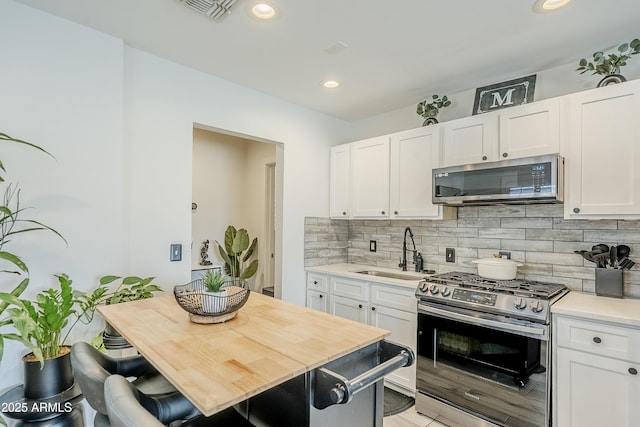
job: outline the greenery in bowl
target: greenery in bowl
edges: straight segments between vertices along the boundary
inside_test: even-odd
[[[417,104],[417,114],[425,118],[435,118],[438,114],[440,109],[450,106],[451,102],[446,95],[441,97],[435,93],[430,101],[425,100]]]
[[[582,74],[588,71],[592,71],[592,75],[596,74],[605,76],[607,75],[620,74],[620,68],[627,65],[627,61],[633,55],[640,53],[640,39],[636,38],[630,42],[621,44],[617,49],[617,53],[611,53],[606,55],[601,51],[595,52],[593,55],[593,60],[589,61],[584,58],[579,61],[579,66],[576,70]]]
[[[226,283],[227,279],[226,275],[219,270],[208,270],[204,277],[204,286],[207,291],[212,292],[219,292],[222,290],[222,286]]]

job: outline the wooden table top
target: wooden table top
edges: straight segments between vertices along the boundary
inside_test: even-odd
[[[180,308],[173,295],[98,307],[99,313],[205,415],[211,415],[310,370],[385,338],[388,331],[288,303],[277,299],[252,292],[247,302],[234,319],[218,324],[197,324],[190,321],[187,312]]]

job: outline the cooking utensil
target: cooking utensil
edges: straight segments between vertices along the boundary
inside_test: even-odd
[[[614,244],[610,247],[609,258],[609,262],[612,268],[618,268],[618,261],[617,248]]]
[[[625,258],[625,259],[618,263],[620,268],[628,270],[632,268],[635,264],[636,263],[632,261],[628,258]]]
[[[517,267],[524,265],[511,260],[500,258],[486,258],[484,259],[473,260],[472,262],[478,265],[478,275],[484,278],[499,280],[511,280],[516,279]]]
[[[595,262],[593,258],[593,254],[592,251],[580,250],[575,250],[574,253],[579,254],[586,260],[590,262]]]
[[[599,244],[592,246],[592,251],[600,253],[604,253],[604,252],[608,253],[610,249],[608,245],[604,244]]]
[[[593,259],[596,264],[597,268],[606,268],[610,255],[609,252],[605,252],[607,253],[598,253],[594,255],[593,254]]]
[[[619,262],[630,254],[630,247],[627,245],[623,244],[617,246],[617,257]]]

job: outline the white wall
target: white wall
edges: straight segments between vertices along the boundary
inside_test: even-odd
[[[429,99],[431,94],[447,95],[452,101],[452,105],[440,111],[437,119],[441,122],[471,116],[476,92],[476,88],[466,89],[461,87],[459,92],[451,94],[445,94],[435,88],[426,98],[417,99],[415,103],[408,106],[354,122],[353,123],[352,133],[346,142],[377,136],[420,127],[424,119],[416,113],[416,104],[424,99]],[[536,73],[536,83],[534,95],[534,101],[541,100],[594,88],[602,77],[586,73],[582,75],[575,71],[578,63],[569,63],[562,66],[549,69]],[[640,78],[640,57],[633,56],[628,62],[628,66],[624,67],[620,72],[629,80]],[[497,83],[499,81],[487,81],[486,85]],[[514,78],[524,77],[524,75],[511,77]],[[629,40],[637,35],[631,34]]]
[[[303,228],[305,216],[328,216],[328,145],[345,138],[349,124],[192,70],[123,45],[122,41],[10,1],[0,1],[0,51],[3,55],[0,70],[0,131],[43,145],[57,157],[56,161],[28,152],[1,151],[2,160],[23,187],[23,204],[35,206],[33,216],[57,228],[69,241],[68,247],[48,234],[26,239],[19,248],[32,269],[33,284],[29,294],[54,284],[51,274],[67,271],[80,291],[94,288],[98,277],[106,273],[152,275],[167,289],[190,278],[192,144],[194,123],[281,143],[278,162],[282,159],[283,206],[279,221],[286,225],[282,230],[282,298],[304,305]],[[18,356],[26,351],[19,345],[8,344],[0,369],[0,389],[21,381],[21,363]],[[184,252],[182,262],[169,262],[169,244],[182,243]],[[2,290],[9,286],[1,277]]]

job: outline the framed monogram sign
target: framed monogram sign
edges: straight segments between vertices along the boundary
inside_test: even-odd
[[[494,84],[476,89],[476,93],[472,115],[480,114],[499,109],[523,104],[533,102],[536,78],[536,74],[524,77]]]

